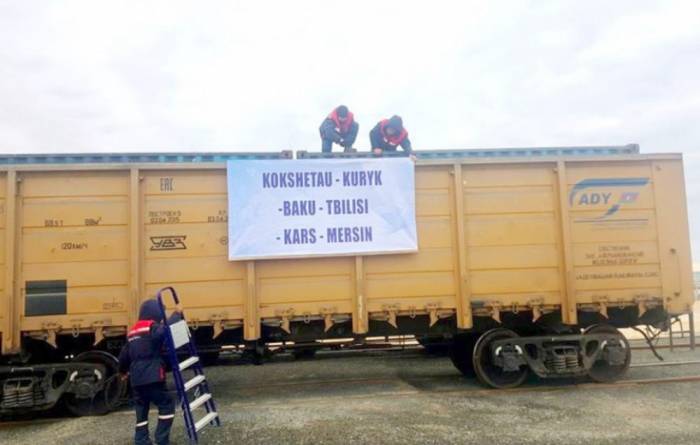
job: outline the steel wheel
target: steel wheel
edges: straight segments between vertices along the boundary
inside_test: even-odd
[[[103,351],[88,351],[80,354],[73,359],[72,362],[101,364],[105,367],[105,376],[100,373],[94,373],[88,378],[95,382],[104,381],[103,389],[92,396],[81,396],[72,393],[65,396],[64,401],[66,408],[75,416],[104,415],[116,408],[125,392],[126,387],[126,383],[120,380],[118,370],[118,360],[112,355]]]
[[[485,333],[477,340],[473,354],[473,364],[474,370],[478,379],[482,384],[496,388],[509,388],[516,387],[523,383],[528,374],[528,366],[520,366],[517,371],[506,371],[494,363],[491,348],[494,341],[519,337],[516,333],[508,329],[502,328],[496,328]]]
[[[629,343],[622,333],[615,328],[609,325],[604,324],[591,326],[585,330],[583,334],[589,334],[593,333],[602,334],[615,334],[620,345],[625,351],[625,356],[624,363],[619,365],[611,365],[602,358],[595,362],[588,372],[589,377],[594,381],[603,383],[616,381],[627,372],[631,361],[631,351]]]

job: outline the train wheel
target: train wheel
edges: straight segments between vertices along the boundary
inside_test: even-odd
[[[519,337],[516,333],[510,330],[503,328],[497,328],[486,332],[478,339],[474,348],[473,357],[473,364],[474,370],[478,379],[482,384],[496,388],[509,388],[516,387],[523,383],[527,377],[528,373],[528,366],[521,366],[515,371],[506,371],[495,363],[491,348],[494,341]]]
[[[126,388],[126,382],[121,381],[118,370],[118,360],[112,355],[103,351],[88,351],[80,354],[71,361],[75,362],[100,364],[105,366],[106,373],[102,376],[99,372],[83,373],[74,377],[85,381],[78,387],[79,393],[67,394],[64,399],[65,407],[75,416],[104,415],[116,408],[125,392]],[[90,387],[100,381],[104,381],[102,389],[93,395]]]
[[[622,333],[615,328],[609,325],[600,324],[589,327],[584,331],[584,335],[593,333],[602,334],[612,334],[616,336],[616,340],[605,345],[605,349],[609,346],[614,347],[619,347],[624,355],[622,363],[618,365],[611,365],[608,360],[602,357],[595,362],[589,370],[588,374],[591,379],[597,382],[603,383],[612,382],[617,380],[626,373],[629,368],[631,360],[631,351],[629,343]]]
[[[477,334],[459,334],[454,336],[449,351],[450,358],[454,366],[465,376],[470,377],[474,377],[475,375],[472,358],[475,345],[477,338]]]

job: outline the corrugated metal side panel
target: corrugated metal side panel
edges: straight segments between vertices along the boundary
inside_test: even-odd
[[[23,331],[47,329],[67,330],[100,326],[126,325],[128,318],[129,235],[128,230],[128,171],[88,172],[47,172],[22,174],[19,188],[18,217],[20,232],[18,251],[21,267],[17,274],[21,297],[16,296],[16,309],[19,313],[20,326]],[[26,312],[27,284],[47,280],[66,282],[65,313],[49,315],[33,315]]]
[[[656,220],[659,230],[658,249],[663,296],[669,312],[676,314],[691,311],[694,303],[694,288],[689,233],[689,225],[683,166],[681,160],[657,160],[652,162],[651,168],[656,208]]]
[[[641,306],[664,303],[673,314],[687,311],[692,301],[692,283],[682,167],[681,160],[631,160],[604,162],[596,161],[537,164],[488,164],[463,166],[465,238],[469,261],[470,302],[478,315],[490,314],[494,307],[500,308],[566,305],[568,295],[575,308],[605,312],[607,307]],[[562,181],[563,199],[557,197],[560,177]],[[575,312],[564,320],[576,323]],[[570,260],[565,253],[571,251]]]
[[[658,246],[659,232],[655,209],[654,185],[651,161],[608,164],[596,163],[570,163],[567,167],[566,187],[573,257],[574,283],[578,304],[604,304],[611,305],[617,302],[633,303],[637,299],[661,298],[662,294]]]
[[[465,217],[466,249],[470,258],[468,279],[471,283],[471,303],[475,308],[500,306],[506,308],[535,304],[546,305],[560,304],[563,285],[560,275],[560,262],[555,191],[556,177],[552,164],[518,164],[490,165],[463,166],[463,193]]]
[[[419,246],[418,253],[395,255],[367,256],[364,260],[365,280],[368,312],[384,312],[392,310],[398,313],[424,313],[434,307],[446,310],[454,310],[456,306],[457,285],[455,281],[455,262],[453,247],[456,241],[452,228],[454,217],[454,207],[451,176],[451,166],[420,167],[416,171],[416,217]]]
[[[295,260],[280,260],[260,261],[256,263],[256,277],[258,281],[258,297],[260,316],[264,319],[286,317],[290,319],[307,316],[320,316],[326,313],[349,315],[353,313],[353,258],[344,257],[342,258],[319,258]]]
[[[226,191],[226,171],[222,169],[209,170],[189,170],[141,171],[143,242],[143,295],[153,296],[157,290],[165,286],[174,286],[188,311],[188,318],[194,322],[229,321],[242,321],[244,317],[244,304],[246,292],[246,263],[228,261],[227,238],[228,205]]]

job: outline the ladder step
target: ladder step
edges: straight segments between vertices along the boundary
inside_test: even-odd
[[[198,385],[205,381],[205,376],[203,375],[197,375],[190,380],[188,381],[184,384],[184,388],[185,392],[188,391]]]
[[[182,371],[188,368],[199,361],[199,359],[197,356],[193,356],[179,363],[179,370]]]
[[[198,421],[197,421],[195,425],[195,429],[196,431],[200,431],[201,429],[212,421],[217,418],[218,414],[215,412],[211,412],[204,417]]]
[[[192,411],[198,408],[204,404],[212,398],[211,394],[207,393],[202,395],[190,403],[189,406],[190,410]]]

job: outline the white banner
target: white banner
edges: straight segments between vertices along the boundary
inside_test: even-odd
[[[227,162],[229,222],[229,259],[234,260],[411,252],[417,250],[415,211],[414,163],[407,157],[378,159],[257,160],[232,160]]]

